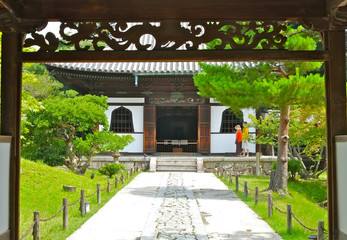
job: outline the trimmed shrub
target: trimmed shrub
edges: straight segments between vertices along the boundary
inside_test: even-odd
[[[112,178],[113,175],[117,174],[120,170],[124,170],[125,169],[125,165],[121,164],[118,164],[112,163],[107,165],[101,166],[101,169],[99,169],[99,172],[104,175],[106,175],[110,178]]]
[[[301,165],[300,161],[294,159],[290,159],[289,161],[288,159],[288,168],[289,178],[293,180],[295,179],[296,173],[300,173],[302,169],[302,165]],[[274,162],[274,163],[271,168],[272,170],[276,170],[277,162]]]

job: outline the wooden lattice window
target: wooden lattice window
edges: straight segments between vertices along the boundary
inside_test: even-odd
[[[225,110],[224,109],[222,116],[222,121],[220,131],[222,133],[234,133],[236,132],[235,127],[236,125],[240,125],[242,128],[243,119],[243,115],[241,111],[238,115],[237,113],[237,115],[230,110],[230,108]]]
[[[118,133],[125,133],[134,132],[133,121],[132,116],[132,112],[128,109],[124,107],[119,107],[112,112],[111,118],[110,131],[112,131]]]

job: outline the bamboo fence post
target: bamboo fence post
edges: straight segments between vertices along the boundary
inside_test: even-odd
[[[291,204],[287,204],[287,229],[288,233],[291,233],[292,229],[292,213]]]
[[[107,192],[110,192],[110,180],[108,178],[107,183]]]
[[[232,183],[232,173],[230,170],[229,175],[229,184],[231,187]]]
[[[118,188],[118,178],[119,177],[115,176],[115,188]]]
[[[98,182],[97,187],[97,203],[100,204],[101,202],[101,192],[100,185]]]
[[[235,178],[235,191],[238,192],[239,190],[239,181],[238,177],[240,176],[236,175]]]
[[[260,187],[256,186],[255,191],[255,205],[258,205],[259,199],[259,188]]]
[[[34,214],[34,218],[35,224],[33,230],[33,240],[40,240],[40,215],[39,211],[35,211]]]
[[[63,213],[63,227],[64,229],[68,229],[68,198],[63,198],[63,204],[64,208]]]
[[[248,190],[247,181],[244,181],[244,191],[243,196],[246,197],[248,196]]]
[[[83,216],[85,215],[85,192],[83,188],[81,191],[80,209],[82,217]]]
[[[273,207],[272,198],[272,194],[270,193],[268,193],[268,198],[267,196],[268,204],[268,217],[270,218],[272,217]]]
[[[318,221],[317,236],[317,240],[323,240],[325,239],[324,234],[324,221]]]

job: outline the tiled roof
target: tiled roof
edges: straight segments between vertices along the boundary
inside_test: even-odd
[[[201,69],[198,62],[88,62],[81,63],[51,63],[47,65],[56,67],[61,68],[80,71],[94,72],[113,73],[127,73],[134,74],[157,73],[180,74],[195,74],[201,71]],[[241,63],[231,62],[207,62],[205,63],[216,65],[221,65],[226,64],[233,65],[240,68]]]

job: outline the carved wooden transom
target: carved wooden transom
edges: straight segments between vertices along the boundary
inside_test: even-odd
[[[282,32],[287,29],[284,23],[268,21],[250,21],[246,22],[234,21],[207,22],[201,21],[196,21],[184,22],[167,20],[159,22],[140,22],[136,23],[124,22],[118,22],[114,23],[106,22],[62,22],[60,28],[60,37],[50,32],[45,35],[38,33],[32,33],[30,37],[25,40],[24,47],[38,46],[38,51],[43,52],[54,52],[64,50],[86,51],[90,50],[99,51],[154,51],[177,50],[187,51],[192,50],[204,50],[214,40],[214,50],[229,49],[241,50],[244,49],[283,49],[287,39]]]

